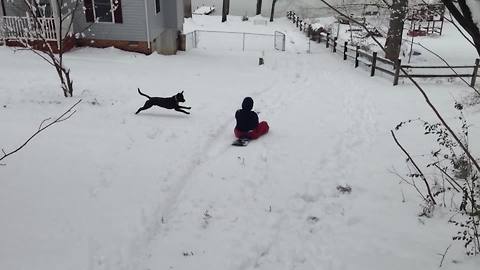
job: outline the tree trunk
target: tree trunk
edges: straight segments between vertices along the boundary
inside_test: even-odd
[[[228,21],[227,20],[227,16],[228,10],[229,0],[223,0],[222,9],[222,22]]]
[[[262,4],[262,0],[257,0],[256,13],[256,15],[260,15],[261,14]]]
[[[191,18],[192,16],[192,9],[191,0],[183,0],[184,4],[184,18]]]
[[[274,13],[275,5],[277,1],[278,0],[273,0],[272,3],[272,5],[270,17],[270,22],[273,22],[274,17]]]
[[[385,45],[385,57],[390,60],[394,61],[398,59],[400,54],[402,41],[402,37],[405,17],[406,17],[408,5],[408,0],[393,0],[391,10],[389,28]]]

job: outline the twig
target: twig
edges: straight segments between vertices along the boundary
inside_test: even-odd
[[[462,188],[458,182],[454,179],[444,170],[437,165],[439,164],[434,164],[435,167],[439,170],[447,177],[446,179],[454,189],[458,192],[460,192],[461,191],[452,184],[455,183],[461,190]]]
[[[40,130],[45,122],[50,120],[52,118],[50,117],[45,119],[40,123],[38,130]]]
[[[28,138],[24,143],[14,150],[10,152],[6,152],[2,149],[3,156],[1,158],[0,156],[0,161],[1,161],[7,157],[17,152],[27,145],[30,141],[40,133],[51,126],[67,119],[72,116],[75,112],[75,111],[72,113],[66,118],[63,117],[71,112],[73,108],[77,106],[82,100],[80,99],[66,111],[61,115],[58,117],[53,121],[47,125],[38,129],[35,133]],[[44,120],[41,122],[43,123],[46,121]]]
[[[440,263],[439,268],[441,268],[443,264],[443,262],[448,251],[451,246],[451,243],[446,249],[444,253],[442,254],[437,254],[443,257],[442,258]]]
[[[75,109],[74,111],[69,114],[69,115],[62,118],[63,119],[58,119],[57,123],[58,122],[62,122],[69,119],[71,117],[77,112]]]
[[[399,142],[396,137],[393,131],[394,130],[391,130],[391,134],[395,142],[407,157],[410,162],[416,169],[419,174],[419,175],[424,182],[425,185],[427,189],[428,195],[430,198],[433,204],[436,205],[436,202],[431,192],[430,186],[425,176],[421,170],[417,165],[410,155],[405,149]]]
[[[389,171],[392,173],[402,180],[404,182],[409,185],[413,187],[422,198],[424,201],[428,202],[428,200],[427,199],[419,189],[413,180],[412,184],[411,182],[410,182],[397,172],[395,171]],[[402,191],[402,196],[403,194],[403,189]]]

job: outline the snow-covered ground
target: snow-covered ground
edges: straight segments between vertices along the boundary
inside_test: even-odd
[[[31,53],[0,47],[0,146],[7,151],[22,143],[45,118],[58,115],[79,99],[83,99],[74,116],[38,136],[24,149],[6,160],[6,166],[0,166],[0,269],[73,270],[142,269],[276,269],[436,269],[456,229],[447,223],[451,213],[439,207],[431,219],[417,217],[421,198],[389,171],[393,168],[404,173],[404,159],[388,133],[400,121],[420,117],[429,120],[435,119],[418,92],[409,83],[393,87],[389,79],[368,76],[368,72],[357,70],[326,50],[322,53],[306,54],[307,39],[284,19],[265,26],[248,24],[248,31],[267,32],[278,30],[287,33],[287,52],[250,52],[198,49],[172,56],[134,54],[111,49],[76,49],[65,56],[75,82],[75,98],[62,98],[53,69]],[[271,131],[245,148],[229,146],[233,139],[234,113],[245,96],[252,96],[261,119],[269,122]],[[471,90],[459,83],[427,84],[426,90],[448,119],[455,122],[454,99],[462,100]],[[133,115],[146,99],[136,93],[137,86],[149,95],[170,96],[183,89],[192,114],[188,115],[157,108]],[[478,269],[480,258],[466,257],[461,243],[455,242],[446,255],[443,269]],[[416,154],[428,153],[421,130],[405,129],[398,134],[401,141]],[[215,23],[196,15],[188,28],[203,25],[204,29],[216,29]],[[468,121],[476,124],[480,119],[478,106],[466,110]],[[352,194],[340,194],[336,185],[351,185]],[[245,31],[234,22],[221,26],[232,31]],[[480,130],[475,124],[471,129],[471,138],[479,138]],[[479,143],[472,139],[472,150],[480,154]],[[258,67],[258,57],[263,54],[266,64]]]

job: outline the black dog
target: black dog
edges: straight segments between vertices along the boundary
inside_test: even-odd
[[[191,109],[191,107],[187,107],[181,106],[180,107],[179,102],[185,102],[184,96],[183,95],[183,91],[173,96],[168,98],[156,97],[151,97],[141,92],[139,88],[138,89],[138,93],[143,96],[147,97],[148,99],[143,106],[144,107],[139,108],[135,114],[138,114],[140,111],[148,109],[155,105],[158,106],[168,109],[173,109],[177,111],[182,112],[186,114],[191,114],[188,112],[181,109]]]

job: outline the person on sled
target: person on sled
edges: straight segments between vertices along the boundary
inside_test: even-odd
[[[250,139],[248,140],[256,139],[265,134],[269,131],[269,126],[267,122],[263,121],[259,123],[258,116],[256,112],[252,111],[254,103],[252,97],[245,97],[242,103],[242,109],[237,110],[235,114],[236,121],[236,125],[234,131],[235,136],[240,139]]]

